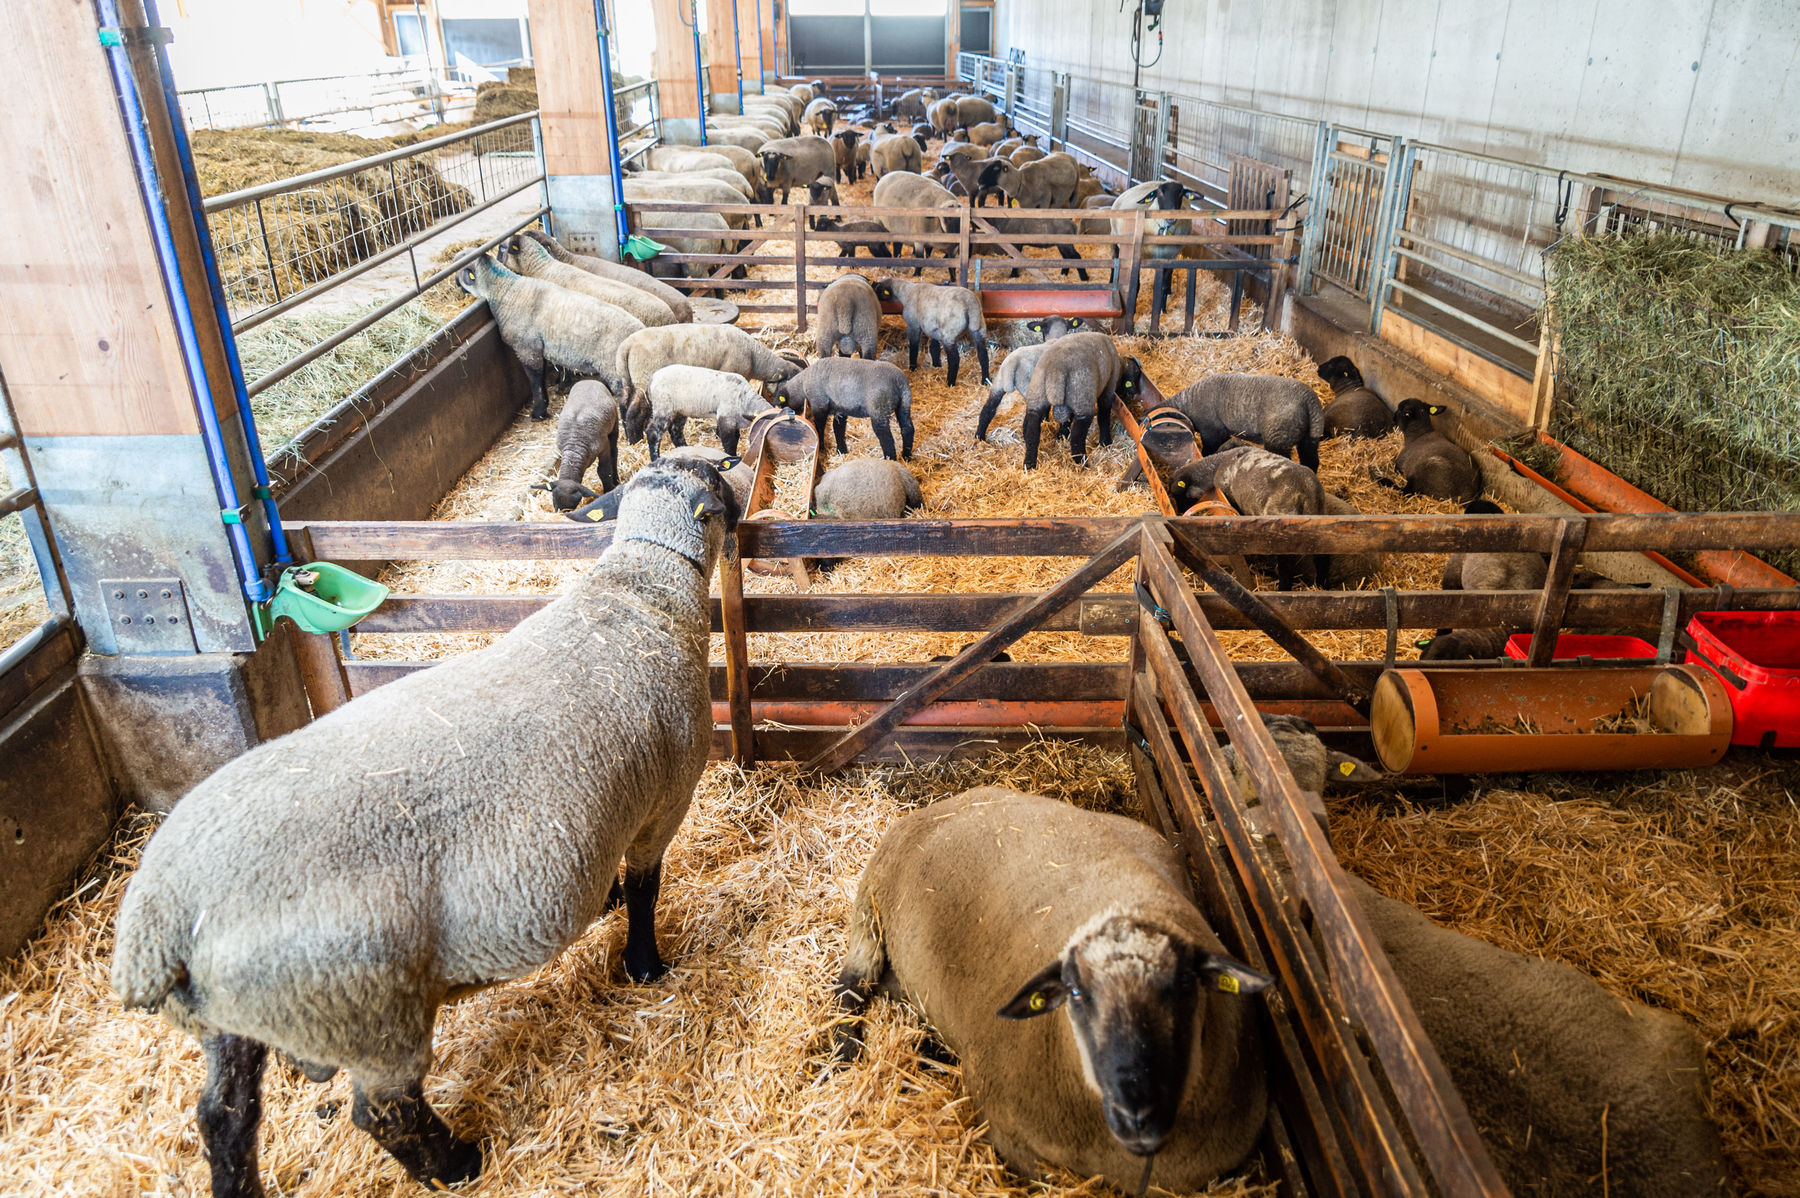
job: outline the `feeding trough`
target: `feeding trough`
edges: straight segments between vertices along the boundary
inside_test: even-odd
[[[805,490],[800,519],[811,511],[813,487],[819,477],[818,438],[813,427],[792,412],[772,410],[757,417],[743,439],[743,457],[756,471],[747,508],[751,520],[793,520],[795,515],[773,507],[775,469],[782,464],[807,463]],[[749,559],[746,564],[751,571],[764,575],[791,574],[804,590],[807,582],[803,561],[796,559]]]
[[[1371,702],[1371,731],[1381,763],[1392,772],[1446,774],[1543,770],[1598,770],[1696,767],[1715,763],[1731,741],[1733,718],[1727,690],[1710,672],[1685,666],[1513,669],[1390,669],[1380,677]]]

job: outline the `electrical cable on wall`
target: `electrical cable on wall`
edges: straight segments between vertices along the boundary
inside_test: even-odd
[[[1134,89],[1137,84],[1137,73],[1146,68],[1153,67],[1159,63],[1163,53],[1163,36],[1161,25],[1164,0],[1139,0],[1134,12],[1131,40],[1131,55],[1134,65]],[[1156,57],[1145,63],[1142,58],[1142,42],[1145,32],[1155,32],[1157,41]],[[1126,0],[1121,0],[1120,11],[1124,11]],[[1146,17],[1149,21],[1148,31],[1143,27]]]

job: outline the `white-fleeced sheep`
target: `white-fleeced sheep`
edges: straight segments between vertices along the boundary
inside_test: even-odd
[[[774,388],[774,404],[797,413],[805,411],[814,425],[821,451],[826,447],[826,421],[832,420],[839,454],[847,454],[846,433],[848,418],[867,418],[886,459],[897,457],[889,420],[899,423],[902,439],[900,456],[910,460],[913,455],[914,425],[911,416],[912,395],[906,374],[889,362],[832,356],[820,359]]]
[[[826,471],[815,485],[813,495],[814,518],[855,521],[900,519],[907,510],[921,507],[923,501],[917,481],[904,465],[893,461],[856,458],[842,463]]]
[[[692,320],[692,311],[686,296],[681,292],[643,271],[598,257],[574,253],[540,230],[526,230],[524,235],[535,241],[557,260],[608,280],[632,286],[649,294],[662,301],[674,315],[677,323],[686,323]]]
[[[803,120],[809,132],[818,137],[829,137],[838,116],[838,110],[836,104],[828,98],[820,97],[810,102],[803,111]]]
[[[831,282],[821,294],[817,305],[815,337],[818,357],[859,355],[865,359],[875,359],[878,351],[880,308],[873,286],[861,275],[848,273]]]
[[[644,981],[664,973],[653,926],[663,853],[681,822],[708,757],[714,720],[708,691],[709,579],[740,509],[718,472],[692,462],[649,467],[626,485],[611,545],[565,594],[491,646],[398,679],[227,763],[180,801],[146,846],[119,911],[111,981],[126,1006],[151,1009],[200,1040],[209,1068],[197,1114],[217,1196],[260,1194],[256,1153],[261,1077],[269,1048],[291,1056],[316,1080],[345,1068],[353,1081],[352,1120],[428,1188],[463,1182],[480,1173],[480,1146],[457,1139],[423,1096],[439,1005],[542,968],[600,917],[625,859],[626,971]]]
[[[538,279],[585,295],[625,310],[647,328],[676,323],[674,315],[668,305],[643,290],[593,274],[557,260],[538,242],[519,234],[506,239],[496,250],[496,260],[504,267],[524,277]]]
[[[938,183],[912,171],[894,170],[882,175],[873,188],[873,204],[879,209],[947,209],[953,212],[962,208],[964,204]],[[884,226],[901,241],[911,241],[914,255],[921,262],[915,269],[915,275],[922,273],[924,261],[931,253],[930,243],[915,239],[921,236],[944,233],[946,226],[943,219],[929,216],[898,216],[882,214],[879,218]]]
[[[647,438],[650,460],[658,460],[662,436],[668,432],[676,446],[685,446],[685,420],[712,421],[725,454],[736,455],[742,432],[763,412],[771,411],[771,405],[764,399],[760,385],[735,373],[682,364],[663,366],[651,376],[646,392],[648,402],[635,405],[626,426],[627,440],[635,442],[641,437]]]
[[[917,370],[921,337],[928,342],[933,366],[939,365],[941,349],[947,360],[946,383],[955,386],[960,360],[958,342],[964,335],[970,339],[978,359],[981,383],[991,383],[985,324],[980,295],[966,288],[895,279],[883,279],[874,284],[876,296],[882,302],[898,302],[907,333],[910,370]]]
[[[543,381],[545,364],[557,366],[576,374],[597,377],[618,395],[626,382],[617,360],[620,347],[631,336],[645,329],[642,323],[622,309],[547,282],[525,278],[501,267],[485,254],[457,273],[460,288],[487,301],[505,342],[527,372],[532,394],[531,419],[540,420],[548,418],[548,400]]]
[[[910,133],[878,134],[870,145],[870,168],[876,180],[897,170],[921,174],[923,149],[918,139]]]
[[[618,489],[617,456],[620,416],[616,398],[596,380],[581,380],[572,387],[558,416],[557,430],[558,474],[552,483],[534,485],[534,489],[549,490],[556,511],[568,511],[578,507],[583,499],[596,499],[600,494],[583,485],[582,479],[590,466],[596,466],[602,493]]]
[[[684,324],[645,330],[626,339],[617,349],[617,372],[625,379],[624,397],[627,428],[633,427],[632,405],[648,386],[651,377],[665,366],[677,363],[736,373],[748,379],[773,382],[791,378],[801,367],[770,349],[745,332],[730,325]]]
[[[1191,219],[1167,214],[1185,211],[1189,200],[1197,205],[1204,202],[1204,197],[1194,190],[1174,181],[1151,180],[1128,189],[1114,201],[1112,207],[1123,214],[1139,208],[1153,210],[1155,218],[1146,222],[1146,232],[1156,236],[1187,236],[1191,231]],[[1160,315],[1166,306],[1172,271],[1156,270],[1153,274],[1152,314]],[[1177,245],[1156,245],[1145,248],[1145,257],[1156,260],[1172,259],[1180,256],[1181,247]],[[1114,220],[1114,233],[1129,232],[1131,224],[1121,216]]]
[[[1316,393],[1302,381],[1282,376],[1227,372],[1210,375],[1189,385],[1166,401],[1189,417],[1207,455],[1214,453],[1234,436],[1255,443],[1282,457],[1297,449],[1300,462],[1315,472],[1318,467],[1318,444],[1324,433],[1324,411]]]
[[[1152,1156],[1150,1180],[1164,1191],[1197,1191],[1248,1157],[1262,1131],[1267,1097],[1257,1010],[1250,998],[1272,979],[1230,958],[1193,900],[1184,856],[1138,820],[1081,810],[1058,800],[987,786],[902,817],[887,830],[860,880],[838,991],[840,1006],[856,1013],[877,990],[908,1000],[962,1065],[962,1081],[995,1149],[1012,1169],[1030,1179],[1044,1161],[1128,1191],[1138,1185]],[[838,1028],[839,1058],[856,1055],[855,1023]]]
[[[791,189],[807,188],[822,176],[832,177],[836,169],[836,155],[831,140],[816,136],[800,136],[769,141],[760,148],[759,155],[764,175],[760,198],[763,203],[775,202],[775,193],[779,192],[779,202],[786,203]]]

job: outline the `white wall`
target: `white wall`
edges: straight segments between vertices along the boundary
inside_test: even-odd
[[[171,0],[162,0],[158,12],[173,33],[169,53],[178,88],[184,90],[273,80],[371,72],[390,66],[383,47],[376,5],[366,0],[187,0],[179,7]]]
[[[1578,171],[1604,172],[1737,198],[1789,205],[1800,203],[1800,9],[1794,0],[1167,0],[1162,60],[1142,73],[1145,87],[1337,122]],[[1028,63],[1130,84],[1130,14],[1114,0],[997,0],[996,55],[1023,47]]]

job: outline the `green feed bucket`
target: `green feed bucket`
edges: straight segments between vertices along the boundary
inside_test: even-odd
[[[379,607],[389,593],[389,588],[329,562],[313,562],[283,570],[271,608],[272,619],[287,617],[307,633],[334,633],[349,628]],[[301,584],[307,574],[314,575],[309,589]]]
[[[627,256],[642,262],[669,250],[668,246],[642,235],[630,235],[622,248],[622,256]]]

